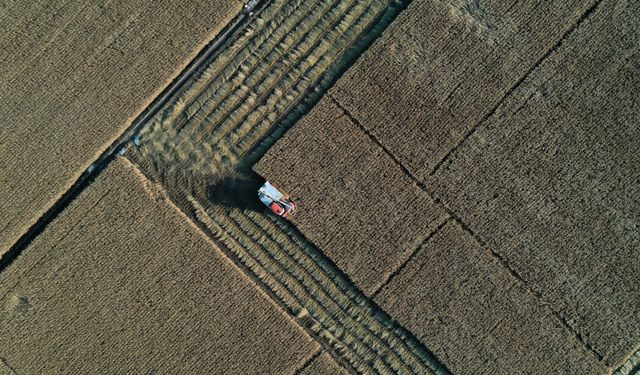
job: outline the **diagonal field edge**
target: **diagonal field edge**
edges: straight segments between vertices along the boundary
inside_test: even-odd
[[[363,305],[369,312],[366,314],[373,320],[377,320],[378,324],[382,325],[387,333],[378,339],[385,339],[386,334],[397,334],[397,340],[403,342],[408,347],[410,352],[415,353],[419,359],[425,364],[425,370],[430,369],[438,374],[447,373],[446,370],[434,357],[412,334],[392,320],[390,316],[362,294],[349,283],[348,291],[357,292],[358,297]],[[381,15],[382,20],[379,25],[371,25],[371,31],[355,43],[356,47],[349,51],[345,51],[342,58],[337,64],[330,68],[331,70],[317,87],[313,90],[311,95],[319,94],[322,95],[327,87],[331,86],[330,82],[338,78],[343,71],[347,69],[350,65],[370,44],[373,38],[380,33],[393,18],[399,13],[398,10],[405,9],[410,1],[407,0],[393,3],[396,10],[388,14],[386,12]],[[272,297],[282,305],[284,303],[278,298],[274,297],[270,290],[265,287],[265,283],[261,281],[257,284],[262,286],[264,291],[268,292]],[[207,233],[212,234],[212,232],[206,228],[206,223],[203,223],[199,220],[193,220]],[[336,272],[335,265],[331,265],[336,277],[346,280],[349,280],[344,275]],[[301,107],[309,108],[310,102],[304,99],[304,103],[300,103]],[[340,354],[329,348],[335,359],[340,359]],[[242,267],[248,273],[253,274],[252,270],[246,266]],[[191,207],[186,208],[182,207],[185,212],[190,212],[195,208]],[[316,337],[312,334],[321,344],[326,340]],[[252,154],[256,156],[258,152],[254,149]],[[231,258],[235,260],[237,258],[232,254]],[[364,363],[365,367],[373,363]],[[282,126],[277,128],[281,130],[286,127]],[[218,246],[222,248],[226,248],[226,246]],[[297,112],[300,107],[296,107]],[[309,243],[305,239],[304,243]],[[241,266],[236,261],[236,265]],[[355,321],[359,321],[357,317]]]
[[[578,331],[576,331],[562,315],[556,311],[542,298],[541,294],[531,289],[524,278],[511,266],[505,258],[487,246],[485,241],[463,221],[459,215],[451,209],[439,198],[432,192],[407,167],[367,129],[330,94],[328,94],[332,101],[375,143],[403,170],[405,174],[441,208],[467,232],[468,232],[481,247],[486,250],[517,280],[521,283],[525,289],[539,300],[542,306],[550,311],[574,336],[585,348],[601,362],[604,357],[597,349],[587,342]],[[583,16],[581,19],[587,18]]]
[[[225,26],[214,39],[209,42],[159,94],[132,122],[130,126],[122,132],[92,164],[89,170],[81,174],[76,180],[44,214],[21,235],[18,239],[0,258],[0,275],[32,242],[37,236],[41,234],[52,221],[56,219],[59,215],[85,188],[89,186],[114,158],[119,150],[127,145],[131,137],[170,100],[170,97],[180,90],[192,75],[205,65],[210,58],[219,52],[221,47],[231,38],[250,23],[251,19],[247,14],[241,13],[230,23]],[[256,14],[263,10],[271,0],[262,0],[256,9]]]
[[[396,268],[396,270],[388,276],[381,285],[372,293],[371,298],[374,299],[381,290],[387,285],[396,277],[400,274],[412,259],[416,256],[420,249],[430,241],[435,235],[439,233],[442,228],[449,222],[453,219],[450,215],[449,217],[445,218],[442,223],[441,223],[420,242],[400,266]]]
[[[304,363],[302,363],[300,367],[295,371],[294,375],[298,375],[302,373],[306,368],[308,368],[311,363],[323,353],[322,347],[321,349],[317,349],[313,355],[306,359]]]
[[[433,169],[428,176],[434,176],[437,172],[452,155],[456,151],[474,134],[481,124],[485,123],[489,118],[493,116],[505,101],[515,90],[519,88],[530,75],[551,55],[560,48],[564,40],[571,34],[588,18],[594,13],[597,7],[601,4],[602,0],[596,0],[592,6],[586,10],[574,24],[560,37],[558,41],[523,74],[505,93],[498,101],[492,109],[473,126],[468,130],[455,146],[454,146],[434,165]]]

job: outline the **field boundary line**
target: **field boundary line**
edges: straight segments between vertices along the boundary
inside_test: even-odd
[[[311,363],[323,353],[322,347],[318,349],[301,364],[300,367],[295,370],[294,375],[298,375],[302,373]]]
[[[23,276],[29,274],[30,272],[38,267],[47,259],[46,254],[43,254],[37,258],[37,259],[28,269],[18,272],[17,279],[10,287],[6,288],[6,292],[0,296],[0,300],[5,298],[21,280]],[[49,247],[49,251],[56,249],[62,241],[64,241],[69,234],[81,224],[85,217],[84,216],[75,221],[73,225],[60,236],[56,242]],[[109,190],[96,199],[93,203],[89,208],[89,211],[93,210],[96,206],[100,204],[104,198],[108,196],[111,191],[109,188]],[[4,289],[0,289],[1,292]],[[2,280],[1,276],[0,280]]]
[[[420,181],[403,162],[390,151],[387,147],[382,144],[378,138],[369,131],[366,127],[362,125],[360,121],[345,108],[330,92],[327,92],[327,97],[336,105],[351,122],[355,125],[375,144],[388,156],[392,159],[395,164],[401,168],[404,174],[412,180],[416,185],[420,186]]]
[[[252,273],[250,269],[231,254],[226,245],[217,239],[203,221],[191,217],[176,201],[165,186],[161,184],[157,184],[150,178],[149,178],[139,166],[125,157],[121,158],[126,162],[132,173],[141,181],[144,191],[150,198],[154,198],[154,194],[147,189],[147,184],[152,184],[160,190],[165,204],[178,215],[182,218],[185,223],[201,236],[204,242],[211,244],[217,250],[217,254],[238,274],[239,278],[250,284],[255,291],[264,297],[266,301],[272,305],[278,312],[294,326],[307,335],[317,346],[314,353],[306,359],[301,368],[297,369],[295,373],[302,371],[306,365],[323,352],[323,349],[332,350],[331,348],[325,348],[321,339],[316,334],[303,324],[296,317],[273,293],[268,286]],[[194,210],[199,210],[200,208],[190,203],[190,208]],[[343,367],[349,370],[342,362],[336,361]]]
[[[79,176],[44,212],[9,248],[0,258],[0,274],[26,249],[37,236],[41,234],[52,221],[56,219],[85,188],[90,185],[115,157],[120,149],[128,145],[132,136],[168,102],[173,95],[180,91],[186,82],[204,66],[209,59],[219,52],[224,45],[241,30],[250,24],[252,18],[242,11],[227,24],[210,40],[199,46],[201,50],[195,51],[193,58],[185,64],[181,70],[176,70],[176,75],[167,79],[164,87],[159,88],[146,103],[138,115],[131,120],[131,124],[118,135],[104,151],[96,153],[97,157],[86,171],[82,172]],[[256,12],[260,12],[272,0],[262,0]]]
[[[410,261],[416,256],[420,249],[430,241],[435,235],[439,233],[444,226],[453,219],[451,216],[449,216],[424,238],[415,248],[407,258],[403,261],[401,265],[396,268],[384,281],[371,295],[370,299],[375,299],[375,298],[379,292],[404,270]]]
[[[588,18],[594,13],[603,0],[596,0],[579,18],[568,30],[564,32],[557,42],[548,50],[510,87],[486,115],[484,116],[466,132],[463,136],[434,166],[427,176],[434,176],[452,155],[477,131],[479,127],[483,124],[496,113],[511,94],[520,87],[533,72],[553,54],[561,47],[566,38],[570,35]]]
[[[14,368],[9,365],[7,361],[4,357],[0,357],[0,365],[5,368],[9,370],[12,374],[18,374],[18,373]]]
[[[207,240],[212,242],[220,251],[223,256],[246,278],[264,295],[289,319],[317,343],[321,348],[325,348],[332,356],[338,362],[352,374],[358,373],[343,360],[341,356],[336,353],[334,348],[324,345],[324,341],[321,336],[314,332],[311,328],[298,318],[296,313],[290,309],[268,284],[263,281],[246,265],[242,262],[240,258],[234,255],[232,250],[208,227],[208,223],[201,219],[195,214],[193,218],[178,205],[168,190],[165,190],[167,194],[167,198],[181,213],[187,217],[188,221],[207,237]],[[199,211],[208,217],[206,209],[192,197],[188,199],[190,208],[194,213]]]
[[[548,309],[574,336],[599,362],[603,362],[604,356],[597,349],[587,342],[583,336],[573,327],[569,323],[560,313],[553,309],[547,301],[542,298],[541,293],[535,291],[530,287],[526,281],[509,263],[507,259],[489,247],[483,239],[466,223],[462,219],[456,212],[451,209],[439,198],[432,192],[392,153],[348,111],[328,92],[329,98],[334,102],[353,123],[357,126],[394,161],[415,184],[420,189],[432,199],[436,205],[442,209],[468,233],[475,239],[481,247],[489,252],[516,280],[522,284],[526,291],[535,296],[542,307]]]
[[[533,295],[539,302],[542,307],[552,313],[574,336],[599,362],[603,362],[604,356],[598,350],[586,341],[582,334],[577,331],[573,326],[571,326],[565,317],[557,311],[543,298],[541,293],[532,289],[526,281],[509,263],[506,257],[498,253],[485,243],[477,233],[476,233],[460,219],[456,217],[455,219],[465,231],[471,235],[477,243],[502,265],[518,282],[520,282],[527,292]]]

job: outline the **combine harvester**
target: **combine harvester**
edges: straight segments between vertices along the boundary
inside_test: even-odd
[[[261,202],[271,209],[272,212],[278,216],[285,217],[294,211],[297,205],[290,199],[288,195],[281,192],[267,181],[262,185],[258,191],[258,196]]]
[[[260,1],[261,0],[249,0],[244,6],[244,13],[249,15],[251,18],[255,13],[255,9],[258,5]]]

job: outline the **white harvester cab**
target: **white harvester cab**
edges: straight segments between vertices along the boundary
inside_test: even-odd
[[[266,206],[270,208],[273,213],[279,216],[285,217],[296,209],[296,205],[289,197],[289,196],[283,193],[267,181],[262,185],[258,191],[258,196],[261,202],[263,202]]]
[[[258,4],[259,4],[260,0],[249,0],[244,6],[244,13],[249,14],[249,16],[253,16],[254,10]]]

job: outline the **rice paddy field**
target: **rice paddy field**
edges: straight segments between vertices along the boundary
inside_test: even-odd
[[[554,3],[454,0],[276,0],[253,2],[177,2],[87,4],[75,1],[9,3],[0,5],[0,103],[7,125],[0,132],[0,210],[0,373],[484,374],[639,374],[640,318],[638,200],[640,189],[638,116],[640,8],[634,2],[607,0]],[[298,209],[286,219],[275,215],[257,199],[257,189],[267,180],[291,195]]]
[[[640,201],[640,167],[636,161],[640,147],[640,103],[637,98],[640,81],[637,44],[640,7],[633,3],[604,2],[584,25],[566,39],[562,49],[545,61],[523,86],[454,153],[430,181],[436,194],[482,237],[539,296],[549,304],[604,361],[612,366],[619,365],[640,343],[640,268],[633,266],[640,258]]]
[[[195,55],[211,39],[242,9],[238,1],[199,1],[183,3],[164,0],[146,4],[129,1],[96,3],[91,1],[72,0],[68,1],[11,1],[0,4],[0,105],[3,121],[0,133],[0,256],[8,250],[62,195],[103,151],[129,126],[131,122]]]
[[[444,244],[446,262],[433,269],[437,253],[424,254],[421,244],[401,256],[402,246],[390,246],[404,262],[391,268],[391,275],[371,272],[383,282],[383,290],[374,289],[374,301],[422,341],[452,373],[609,373],[623,365],[637,348],[640,317],[635,261],[639,260],[636,223],[638,176],[633,149],[638,150],[637,63],[638,20],[635,4],[602,1],[594,4],[578,4],[569,17],[530,20],[519,14],[520,8],[480,9],[477,3],[463,5],[467,12],[521,23],[521,27],[550,27],[540,29],[539,43],[533,36],[526,51],[513,46],[521,64],[499,70],[508,74],[505,83],[493,76],[489,85],[473,75],[474,69],[496,70],[489,55],[507,34],[491,35],[458,11],[444,11],[438,3],[413,1],[316,106],[267,152],[254,169],[265,178],[285,188],[311,211],[298,213],[290,220],[359,286],[365,266],[390,263],[383,250],[389,241],[384,232],[396,222],[415,235],[416,218],[403,217],[407,207],[396,199],[402,195],[403,178],[386,179],[398,169],[428,204],[415,200],[412,209],[423,204],[432,213],[438,210],[464,230],[456,236],[470,236],[499,266],[481,273],[488,277],[502,268],[504,283],[486,284],[471,294],[465,269],[433,280],[444,284],[441,288],[427,283],[432,274],[443,272],[464,261],[455,255],[456,243]],[[486,55],[470,64],[438,63],[455,57],[433,50],[438,43],[425,30],[434,25],[432,17],[440,17],[450,23],[446,33],[462,38],[455,41]],[[437,78],[450,74],[453,81],[457,67],[466,71],[464,83],[452,90]],[[462,345],[462,337],[485,323],[487,331]],[[507,311],[500,299],[512,300],[518,291],[519,311]],[[473,347],[474,354],[451,354],[454,349],[432,340],[439,336],[466,353]],[[457,292],[459,287],[461,305],[432,298]],[[424,244],[437,237],[442,225],[420,234]],[[372,143],[381,155],[375,163],[364,156]],[[470,297],[498,299],[468,308]],[[453,310],[430,316],[425,312],[449,306]],[[355,125],[349,136],[343,135],[345,121]],[[455,309],[471,314],[455,322]],[[378,160],[391,160],[395,166],[382,167]],[[529,349],[508,355],[514,346]],[[447,95],[432,103],[428,96]],[[459,115],[463,129],[452,124]],[[370,237],[357,237],[371,227]],[[504,95],[492,86],[500,82]],[[393,186],[389,193],[377,186]],[[564,353],[557,357],[545,350]],[[497,343],[510,345],[501,350]],[[396,230],[398,238],[407,233]],[[540,368],[531,370],[531,361]]]
[[[382,25],[400,10],[397,4],[385,1],[327,1],[318,2],[274,1],[257,16],[253,24],[211,61],[176,98],[140,131],[140,146],[131,148],[127,155],[150,178],[162,184],[177,204],[227,251],[228,256],[255,278],[267,291],[344,365],[352,371],[362,373],[424,373],[444,371],[426,349],[375,305],[321,252],[292,226],[262,212],[254,198],[260,181],[249,167],[290,123],[286,117],[306,107],[317,93],[313,88],[329,76],[331,64],[338,63],[356,46],[358,38]],[[233,190],[237,196],[229,202],[223,198]]]
[[[26,250],[18,260],[1,273],[0,286],[0,356],[5,365],[17,373],[216,373],[276,374],[296,372],[320,346],[312,339],[241,271],[163,195],[162,190],[149,181],[126,160],[118,159]]]
[[[333,100],[326,96],[289,131],[284,139],[273,146],[253,169],[277,186],[286,186],[289,194],[299,198],[300,210],[290,220],[339,267],[347,273],[355,284],[368,295],[379,289],[429,235],[448,218],[448,214],[434,203],[374,141],[339,108]]]
[[[480,246],[474,238],[457,223],[449,221],[425,243],[397,276],[393,278],[375,297],[375,301],[420,338],[453,374],[601,374],[606,372],[605,366],[545,307],[487,251]]]
[[[399,17],[331,90],[331,95],[369,131],[421,181],[438,166],[453,147],[466,137],[476,124],[490,114],[505,96],[509,95],[514,86],[546,57],[597,1],[530,2],[451,0],[414,0]]]

